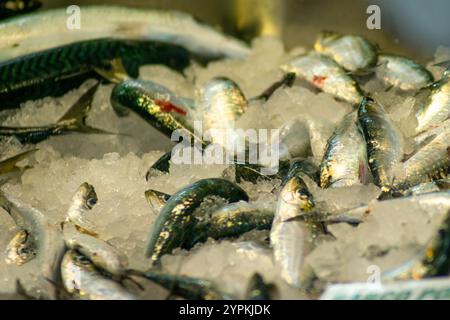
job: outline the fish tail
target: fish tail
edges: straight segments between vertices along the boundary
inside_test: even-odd
[[[21,171],[28,168],[29,167],[26,167],[22,168],[17,166],[17,162],[18,163],[37,151],[39,149],[32,149],[19,154],[12,157],[4,160],[0,162],[0,174],[3,174],[13,172]]]
[[[86,124],[86,120],[89,112],[92,106],[92,102],[96,92],[100,83],[98,82],[94,85],[76,101],[74,105],[58,120],[57,125],[57,129],[55,129],[61,133],[68,132],[76,132],[90,134],[99,134],[118,135],[118,133],[108,131],[98,128],[92,127]]]

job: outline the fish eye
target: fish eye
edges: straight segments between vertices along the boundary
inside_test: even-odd
[[[170,195],[166,195],[168,194],[164,195],[163,195],[162,199],[165,201],[168,201],[170,197]]]
[[[91,198],[87,200],[87,204],[91,207],[92,207],[97,203],[97,199],[95,198]]]

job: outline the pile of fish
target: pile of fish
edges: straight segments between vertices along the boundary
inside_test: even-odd
[[[383,281],[397,281],[450,275],[450,74],[448,61],[437,61],[427,68],[408,58],[384,53],[364,37],[327,32],[320,33],[312,51],[288,54],[270,71],[279,78],[258,93],[245,94],[236,80],[224,75],[212,77],[201,83],[190,83],[197,91],[197,97],[186,96],[160,82],[141,78],[140,71],[143,65],[164,65],[185,80],[190,69],[232,65],[255,57],[252,49],[240,41],[224,35],[182,13],[108,6],[81,7],[82,27],[76,30],[66,28],[67,13],[62,9],[37,12],[0,21],[0,111],[9,116],[31,102],[60,97],[83,91],[56,123],[40,126],[13,126],[2,123],[0,134],[4,144],[19,144],[21,152],[0,162],[0,171],[4,185],[0,194],[0,205],[20,230],[5,245],[3,257],[8,267],[38,275],[33,283],[24,283],[21,278],[8,280],[17,283],[17,291],[0,297],[43,299],[145,299],[145,291],[164,292],[158,298],[213,299],[276,299],[287,289],[299,294],[295,298],[317,298],[328,283],[360,280],[326,273],[333,268],[320,266],[320,253],[326,247],[353,241],[383,213],[398,215],[400,210],[425,210],[431,230],[425,242],[414,248],[412,255],[384,269]],[[202,121],[204,129],[254,128],[255,118],[278,129],[280,155],[275,167],[263,160],[254,162],[234,156],[226,159],[220,174],[182,185],[171,195],[155,187],[156,182],[171,178],[176,167],[171,150],[162,155],[141,177],[151,187],[134,197],[145,198],[156,220],[148,223],[147,243],[140,254],[147,267],[134,267],[128,256],[100,234],[89,215],[99,200],[94,186],[87,181],[81,184],[66,208],[58,208],[63,218],[56,221],[43,210],[32,205],[20,188],[33,168],[33,159],[39,152],[40,144],[53,137],[80,134],[115,136],[122,132],[99,128],[87,122],[96,94],[107,86],[111,87],[108,101],[118,120],[137,115],[169,140],[175,133],[188,142],[186,147],[221,150],[228,149],[221,136],[212,129],[209,139],[197,134],[195,121]],[[191,253],[212,240],[212,249],[228,240],[250,255],[264,252],[274,264],[276,285],[256,271],[248,278],[245,293],[228,292],[211,277],[195,277],[171,271],[165,265],[167,257]],[[294,106],[290,114],[296,118],[276,116],[276,109],[289,110],[281,102],[296,96],[322,100],[332,109],[329,114]],[[382,249],[372,246],[360,254],[371,261],[387,255],[392,248]],[[384,102],[386,95],[397,99],[398,103]],[[357,200],[339,197],[354,192]],[[408,109],[405,105],[412,97],[414,103]],[[249,156],[249,148],[245,148],[243,156]]]

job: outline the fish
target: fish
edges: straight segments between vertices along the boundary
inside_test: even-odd
[[[328,139],[325,153],[320,166],[320,186],[323,188],[351,186],[357,184],[367,184],[369,180],[369,172],[366,145],[365,141],[357,125],[357,116],[356,112],[352,112],[345,116],[338,127],[330,138]]]
[[[22,143],[25,144],[29,143],[34,144],[41,142],[51,136],[62,135],[77,132],[77,133],[92,134],[115,134],[104,130],[89,126],[85,123],[90,109],[91,109],[94,96],[98,88],[99,82],[85,92],[61,118],[54,124],[47,125],[43,126],[29,127],[0,126],[0,136],[10,137],[14,137]]]
[[[163,254],[170,253],[174,248],[182,246],[185,242],[186,236],[189,235],[196,222],[192,214],[208,196],[216,196],[221,197],[230,202],[236,202],[241,200],[248,201],[248,194],[238,186],[226,180],[218,178],[212,178],[210,179],[203,179],[198,181],[183,188],[172,196],[162,209],[156,220],[147,242],[145,255],[151,260],[152,265],[157,263]]]
[[[241,201],[240,202],[232,203],[222,206],[212,212],[210,216],[199,220],[195,225],[191,234],[187,236],[186,243],[186,247],[191,247],[200,242],[205,242],[208,238],[212,238],[216,240],[227,238],[236,238],[247,232],[254,230],[270,230],[274,216],[274,210],[266,209]]]
[[[189,128],[184,125],[174,116],[172,112],[167,110],[165,105],[160,103],[154,99],[154,94],[148,91],[145,84],[131,80],[125,80],[115,86],[111,94],[110,100],[114,109],[120,112],[125,109],[133,111],[145,120],[151,125],[170,139],[175,131],[179,131],[181,136],[189,138],[193,141],[197,141],[203,144],[202,139],[196,136]]]
[[[31,0],[0,0],[0,19],[3,19],[30,12],[34,11],[40,8],[43,4],[39,1]]]
[[[448,190],[450,190],[450,179],[448,178],[444,178],[446,179],[442,179],[434,180],[430,182],[426,182],[418,184],[406,190],[403,194],[405,196],[418,195],[437,192]]]
[[[367,69],[373,67],[377,62],[378,55],[376,46],[371,43],[364,37],[355,35],[345,35],[331,31],[322,31],[318,36],[314,45],[314,49],[319,53],[327,55],[333,59],[344,68],[349,71],[355,72]]]
[[[383,192],[390,190],[393,184],[395,170],[401,162],[404,156],[403,147],[403,138],[401,134],[389,117],[384,108],[384,107],[371,98],[365,98],[361,103],[358,109],[358,124],[366,142],[369,167],[376,185],[381,188]]]
[[[94,228],[93,223],[89,221],[86,217],[86,213],[91,210],[98,201],[97,194],[94,187],[90,184],[86,182],[81,184],[72,198],[70,205],[66,213],[66,221],[75,225],[80,229],[85,231],[85,233],[92,233]]]
[[[68,250],[65,254],[61,263],[61,276],[63,284],[66,290],[77,298],[85,300],[137,300],[139,298],[117,282],[101,274],[90,260],[75,250]]]
[[[240,118],[248,109],[248,102],[244,94],[237,84],[231,79],[224,77],[216,77],[203,84],[199,90],[199,110],[203,115],[203,127],[205,132],[204,136],[209,134],[211,142],[225,147],[231,142],[227,140],[226,129],[234,128],[236,120]]]
[[[112,38],[104,38],[67,44],[63,46],[52,48],[0,62],[0,110],[18,108],[21,103],[31,100],[41,99],[48,96],[59,97],[71,90],[78,87],[88,79],[109,80],[116,82],[129,78],[136,78],[139,74],[139,67],[144,64],[164,64],[176,70],[181,71],[190,64],[190,55],[184,48],[165,43],[133,40],[120,40]]]
[[[286,72],[294,72],[298,77],[302,78],[324,92],[329,94],[340,100],[345,101],[355,106],[359,104],[363,98],[363,94],[359,86],[353,77],[349,74],[338,64],[332,59],[325,55],[314,52],[311,52],[307,54],[298,56],[285,65],[281,66],[281,69]]]
[[[433,84],[431,91],[423,105],[416,114],[418,124],[416,128],[416,132],[419,133],[433,128],[438,126],[446,120],[450,118],[450,71],[446,71],[441,80]]]
[[[5,253],[6,257],[5,259],[6,263],[11,264],[22,265],[31,260],[36,256],[36,249],[34,248],[33,243],[28,243],[30,238],[28,232],[25,230],[21,230],[12,238],[8,245]]]
[[[435,234],[425,247],[411,259],[407,261],[403,264],[387,271],[382,274],[382,279],[388,279],[407,280],[411,279],[416,280],[440,276],[447,277],[450,272],[450,211],[448,211]]]
[[[172,294],[191,300],[228,300],[232,298],[228,295],[220,292],[211,281],[184,276],[173,275],[154,270],[149,270],[145,272],[133,272],[138,276],[144,277],[158,284],[171,291]]]
[[[0,45],[0,62],[39,51],[81,41],[112,37],[119,39],[141,40],[166,42],[187,48],[191,53],[205,60],[224,58],[232,58],[241,59],[247,57],[250,51],[247,45],[240,41],[216,31],[208,25],[200,23],[188,14],[174,11],[155,10],[143,8],[131,8],[124,6],[102,5],[104,6],[93,5],[89,6],[67,7],[40,11],[10,19],[0,24],[0,37],[2,41]],[[78,17],[80,24],[75,23]]]
[[[415,91],[427,87],[433,83],[434,79],[431,73],[424,67],[412,60],[404,57],[388,54],[378,54],[378,65],[376,69],[376,76],[388,86],[397,88],[404,91]]]
[[[266,284],[261,274],[255,273],[250,279],[247,288],[245,296],[247,300],[272,300],[272,291],[276,288],[271,284]]]
[[[29,168],[29,166],[21,167],[17,166],[17,164],[31,155],[35,153],[38,149],[31,149],[18,154],[9,158],[0,161],[0,175],[2,178],[2,180],[7,179],[11,174],[20,173]]]
[[[59,276],[59,268],[65,249],[64,241],[60,230],[53,224],[48,219],[44,213],[37,209],[29,206],[10,196],[8,196],[2,191],[0,191],[0,205],[13,219],[19,228],[27,232],[28,236],[26,243],[31,245],[36,254],[33,259],[20,266],[22,268],[29,267],[30,272],[40,269],[40,276],[39,280],[32,284],[33,290],[35,296],[47,299],[52,299],[56,297],[55,289],[47,279],[56,282]]]
[[[150,189],[145,192],[145,197],[150,206],[155,213],[159,213],[162,208],[167,202],[170,199],[171,195],[155,190]]]
[[[394,177],[394,189],[404,190],[413,187],[422,182],[426,182],[430,176],[432,176],[442,170],[450,167],[450,155],[448,151],[450,147],[450,127],[439,134],[427,144],[420,149],[407,160],[403,164],[401,172]]]

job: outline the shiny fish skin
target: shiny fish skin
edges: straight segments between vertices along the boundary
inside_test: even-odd
[[[111,103],[114,108],[120,112],[125,109],[131,110],[147,121],[152,126],[170,138],[172,134],[175,130],[180,130],[189,137],[196,139],[191,131],[180,123],[170,112],[166,112],[164,108],[156,103],[151,94],[146,89],[142,83],[131,80],[127,80],[115,86],[111,94]]]
[[[427,86],[433,82],[433,76],[427,69],[410,59],[399,56],[384,54],[380,54],[378,57],[378,66],[376,70],[377,75],[386,85],[398,88],[405,91],[418,90]]]
[[[249,48],[241,42],[218,32],[208,26],[197,22],[190,15],[173,11],[154,10],[142,8],[129,8],[122,6],[80,6],[82,19],[82,25],[80,29],[67,28],[68,18],[65,7],[51,10],[42,11],[11,19],[0,24],[0,62],[30,53],[79,41],[109,37],[114,37],[120,39],[147,40],[168,42],[185,47],[194,54],[206,59],[215,59],[224,57],[235,58],[245,58],[249,52]]]
[[[450,128],[447,128],[433,139],[433,140],[419,150],[403,164],[401,174],[395,177],[394,186],[397,189],[404,189],[412,187],[422,182],[426,182],[429,176],[439,172],[439,170],[450,167],[450,155],[448,149],[450,146]]]
[[[447,71],[441,80],[434,84],[432,89],[423,106],[418,112],[416,116],[418,123],[416,130],[419,133],[432,128],[438,126],[450,117],[450,72]]]
[[[233,80],[223,77],[218,77],[210,80],[203,84],[199,91],[200,102],[199,103],[199,108],[203,115],[204,130],[216,129],[219,130],[233,128],[237,119],[248,109],[248,105],[247,100],[238,85]],[[211,141],[215,143],[221,143],[221,131],[216,135],[211,130]]]
[[[0,62],[0,89],[1,109],[18,108],[24,101],[40,99],[49,96],[58,97],[73,89],[78,87],[88,79],[94,78],[99,80],[125,73],[134,78],[139,75],[139,67],[144,64],[163,64],[180,71],[190,64],[189,54],[184,48],[164,43],[145,41],[137,41],[103,38],[93,40],[71,43],[64,46],[48,49],[10,60]]]
[[[185,235],[189,235],[196,222],[192,215],[195,210],[203,201],[207,196],[218,196],[224,198],[230,202],[236,202],[241,200],[248,201],[248,195],[238,186],[224,179],[213,178],[200,180],[182,189],[173,195],[162,209],[151,231],[146,249],[146,254],[151,260],[152,264],[157,263],[163,254],[169,253],[175,248],[183,245],[185,239]]]
[[[326,55],[332,58],[345,69],[351,71],[357,71],[369,68],[375,65],[377,61],[377,51],[376,47],[363,37],[352,35],[344,35],[330,31],[325,31],[320,33],[314,45],[314,49],[318,52]]]
[[[150,206],[156,215],[157,214],[158,214],[162,208],[170,198],[170,195],[159,191],[150,189],[145,192],[145,197]]]
[[[61,277],[66,290],[77,298],[88,300],[135,300],[139,298],[131,293],[118,283],[100,274],[93,264],[89,260],[79,253],[73,250],[69,250],[65,254],[61,264]]]
[[[328,140],[326,150],[321,165],[321,173],[320,184],[321,188],[351,186],[357,184],[366,184],[369,178],[367,154],[366,143],[357,125],[357,120],[356,113],[352,112],[346,116],[333,134]]]
[[[347,102],[355,106],[358,105],[363,97],[361,90],[355,80],[339,65],[335,61],[328,57],[319,53],[311,52],[311,53],[297,57],[287,64],[281,67],[286,72],[294,72],[300,77],[305,79],[319,89],[334,96],[336,98]]]
[[[393,182],[395,169],[401,161],[403,157],[403,138],[398,130],[392,122],[382,106],[371,99],[367,98],[360,104],[358,111],[358,122],[366,142],[369,166],[376,185],[386,191],[390,190]]]

